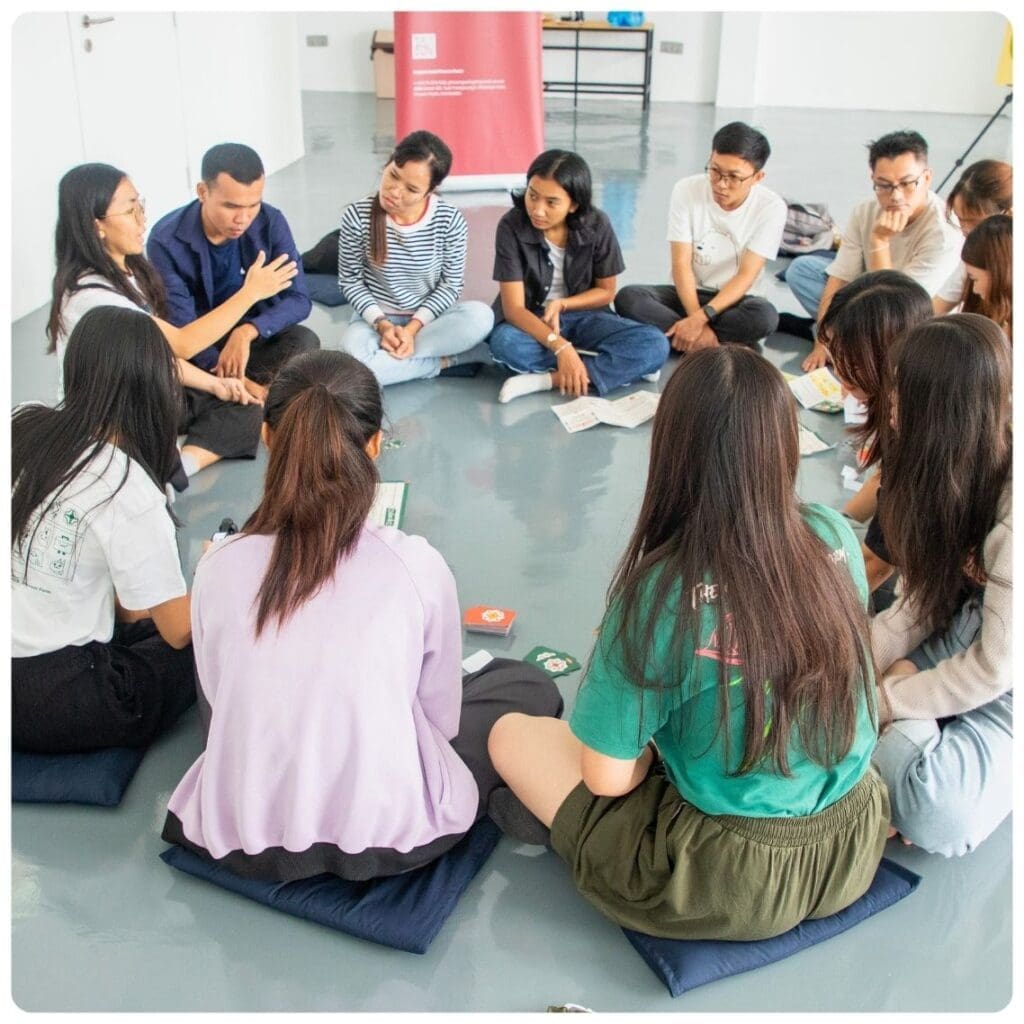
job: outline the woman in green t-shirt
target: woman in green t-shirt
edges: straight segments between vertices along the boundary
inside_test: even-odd
[[[782,933],[804,919],[830,916],[859,898],[869,887],[884,848],[889,816],[888,794],[869,762],[878,730],[874,683],[867,643],[866,584],[860,547],[845,520],[831,509],[801,503],[795,491],[799,452],[795,406],[780,372],[755,352],[738,346],[722,346],[688,356],[665,387],[654,424],[649,475],[640,517],[612,583],[600,634],[569,722],[514,714],[499,719],[490,736],[491,758],[513,793],[550,831],[552,847],[570,864],[580,892],[615,922],[649,934],[678,938],[757,939]],[[510,831],[530,823],[510,798],[491,803]]]

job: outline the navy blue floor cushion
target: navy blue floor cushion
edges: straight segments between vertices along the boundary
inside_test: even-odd
[[[47,803],[74,803],[107,806],[117,806],[146,753],[145,749],[118,747],[83,753],[65,754],[42,754],[12,751],[12,797],[14,802]]]
[[[676,940],[647,936],[631,930],[622,929],[628,940],[675,997],[701,985],[775,962],[836,935],[899,901],[916,889],[921,879],[919,875],[887,859],[882,859],[871,886],[864,896],[842,911],[827,918],[804,921],[789,931],[770,939],[755,941]]]
[[[362,882],[350,882],[328,874],[286,883],[245,879],[175,844],[159,855],[168,865],[271,907],[357,937],[408,952],[425,953],[461,897],[499,842],[501,832],[489,819],[483,817],[453,849],[429,865],[405,874]]]

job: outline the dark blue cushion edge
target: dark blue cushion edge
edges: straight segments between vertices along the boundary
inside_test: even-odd
[[[804,921],[789,931],[769,939],[747,942],[716,940],[669,940],[645,935],[626,928],[621,929],[629,942],[660,978],[673,998],[712,981],[749,971],[778,961],[841,933],[903,899],[918,887],[922,877],[887,858],[883,858],[871,886],[865,894],[847,908],[827,918]],[[681,970],[662,951],[674,948],[689,952],[703,961],[697,969]],[[707,968],[709,960],[715,963],[714,969]]]
[[[70,754],[43,754],[12,750],[12,803],[69,803],[93,806],[113,807],[119,805],[146,752],[145,748],[118,747],[95,751]]]
[[[161,859],[172,867],[269,907],[353,936],[412,953],[425,954],[463,894],[498,844],[501,832],[489,819],[484,818],[450,851],[434,862],[408,874],[363,882],[351,882],[329,875],[284,883],[242,878],[225,868],[177,845],[170,846],[160,854]],[[412,888],[430,888],[434,882],[440,884],[444,896],[418,901],[416,920],[399,915],[400,919],[390,920],[386,912],[389,901],[407,898]],[[356,898],[363,904],[362,912],[349,915],[357,920],[346,920],[345,912],[337,909],[345,900]],[[329,907],[333,897],[335,913]],[[366,912],[371,904],[373,913]]]

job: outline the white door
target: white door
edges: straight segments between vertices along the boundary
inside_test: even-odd
[[[86,162],[106,162],[125,170],[146,200],[150,226],[164,214],[188,201],[194,194],[195,177],[187,164],[187,145],[181,94],[176,24],[172,13],[114,13],[91,10],[67,15],[74,66]]]

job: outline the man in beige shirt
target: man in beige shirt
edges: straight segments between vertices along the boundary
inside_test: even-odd
[[[838,254],[811,254],[797,258],[787,271],[786,280],[805,309],[819,322],[840,287],[869,271],[891,269],[903,271],[934,295],[956,267],[963,238],[956,225],[948,221],[944,201],[930,189],[932,171],[928,165],[928,143],[915,131],[898,131],[883,136],[868,146],[871,181],[876,199],[862,201],[853,211],[844,230]],[[827,352],[818,341],[802,365],[805,372],[826,364]]]

